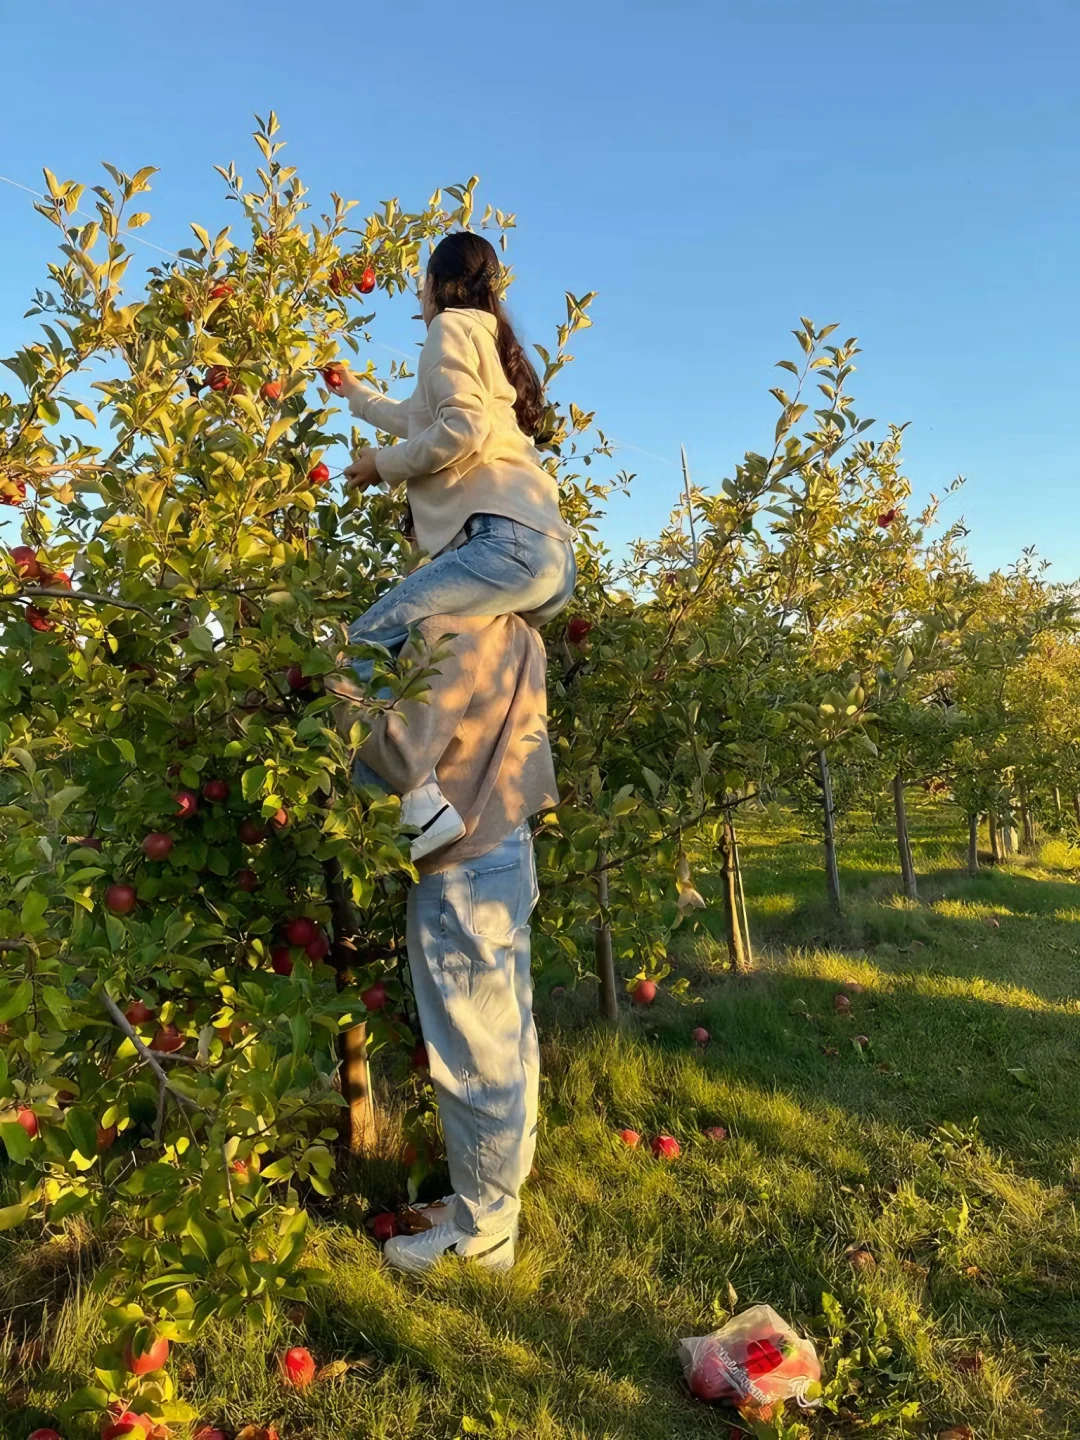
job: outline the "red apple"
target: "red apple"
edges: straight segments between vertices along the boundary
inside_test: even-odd
[[[139,1437],[147,1437],[155,1426],[152,1417],[130,1411],[123,1411],[117,1408],[108,1413],[103,1421],[101,1431],[101,1440],[130,1440],[135,1440]]]
[[[315,1361],[309,1350],[303,1347],[293,1347],[279,1356],[279,1367],[282,1378],[287,1385],[296,1388],[304,1388],[314,1380],[316,1371]]]
[[[42,570],[42,584],[56,588],[71,589],[71,579],[68,573],[63,571],[50,571]]]
[[[299,692],[311,689],[311,679],[305,676],[300,665],[293,664],[285,671],[285,678],[291,690]]]
[[[338,296],[352,288],[352,284],[344,273],[340,269],[336,269],[331,272],[328,283],[331,291],[334,295]]]
[[[718,1125],[705,1128],[702,1133],[706,1138],[715,1142],[721,1142],[726,1141],[728,1137],[728,1133],[725,1127]]]
[[[211,288],[209,294],[210,298],[218,300],[227,299],[233,295],[233,286],[227,282],[220,282]]]
[[[117,1137],[117,1127],[114,1125],[107,1127],[97,1127],[97,1149],[99,1153],[108,1150],[113,1144]]]
[[[11,506],[17,506],[25,500],[26,492],[26,483],[21,479],[12,480],[8,479],[4,481],[5,488],[0,503]]]
[[[376,274],[374,268],[369,265],[364,270],[358,285],[360,293],[365,295],[369,294],[375,289],[377,281]]]
[[[174,841],[171,835],[163,832],[151,832],[145,836],[141,844],[141,848],[145,856],[152,861],[162,861],[166,859],[174,847]]]
[[[426,1070],[430,1069],[430,1062],[427,1047],[423,1042],[419,1042],[412,1050],[410,1058],[411,1064],[414,1069],[421,1070]]]
[[[895,508],[891,508],[877,516],[877,525],[882,528],[889,528],[896,518],[898,513]]]
[[[220,393],[230,389],[231,379],[229,369],[225,366],[218,364],[210,367],[206,373],[205,382],[212,391]]]
[[[168,1053],[172,1053],[181,1050],[185,1043],[185,1038],[174,1024],[170,1023],[159,1028],[151,1042],[151,1049]]]
[[[33,547],[22,545],[13,548],[10,552],[10,557],[14,563],[17,572],[22,578],[32,580],[40,578],[42,572]]]
[[[396,1215],[390,1212],[384,1212],[375,1216],[371,1223],[371,1232],[375,1240],[380,1243],[384,1243],[399,1233],[399,1225]]]
[[[329,389],[336,392],[340,391],[343,387],[343,377],[342,372],[339,368],[333,367],[326,367],[321,372],[321,376]]]
[[[668,1135],[659,1135],[651,1141],[651,1150],[655,1157],[662,1159],[675,1159],[681,1154],[681,1148],[677,1140]]]
[[[61,1435],[55,1430],[49,1427],[43,1427],[36,1430],[29,1435],[28,1440],[62,1440]]]
[[[276,380],[269,380],[264,382],[261,388],[261,394],[263,399],[270,403],[277,403],[280,399],[282,391],[282,387],[280,382]]]
[[[845,1014],[851,1010],[851,1002],[848,996],[842,992],[838,992],[833,999],[833,1007],[836,1012],[840,1014]]]
[[[147,1023],[157,1013],[141,999],[136,999],[126,1008],[125,1017],[131,1025],[137,1026]]]
[[[56,629],[56,625],[41,608],[33,605],[27,605],[24,610],[24,617],[32,629],[39,633],[45,633]]]
[[[618,1132],[619,1137],[628,1147],[632,1148],[636,1147],[640,1144],[641,1138],[640,1133],[632,1129],[624,1129]]]
[[[304,948],[309,958],[313,961],[320,961],[329,953],[330,947],[329,940],[320,929],[314,937]]]
[[[360,1000],[368,1011],[380,1011],[385,1008],[388,1001],[388,996],[384,983],[379,979],[361,993]]]
[[[709,1031],[703,1027],[699,1026],[691,1030],[691,1039],[699,1046],[704,1047],[708,1045],[711,1037]]]
[[[220,779],[209,779],[202,788],[203,797],[210,803],[223,803],[228,799],[230,792],[230,787],[227,781]]]
[[[123,915],[129,914],[134,908],[137,902],[136,890],[132,885],[122,882],[118,882],[109,885],[105,890],[104,901],[107,908],[114,914]]]
[[[173,798],[176,804],[176,816],[181,819],[189,819],[197,813],[199,807],[197,794],[189,790],[183,789],[175,794]]]
[[[566,988],[562,985],[555,985],[550,992],[552,998],[557,999],[563,998],[566,993]]]
[[[245,867],[237,871],[236,880],[237,887],[246,893],[253,893],[258,887],[260,882],[257,874],[251,868]]]
[[[31,1139],[35,1138],[39,1133],[39,1125],[38,1118],[32,1110],[26,1107],[20,1107],[16,1114],[16,1121]]]
[[[254,819],[249,817],[243,820],[238,829],[239,840],[246,845],[252,846],[262,843],[266,838],[266,831],[264,826]]]
[[[163,1337],[154,1339],[150,1347],[141,1354],[135,1355],[133,1341],[129,1340],[124,1348],[124,1364],[132,1375],[143,1376],[163,1368],[169,1355],[169,1341]]]
[[[330,472],[326,464],[320,461],[308,471],[308,479],[313,485],[318,486],[323,484],[330,479]]]
[[[284,807],[280,807],[270,818],[270,822],[273,828],[280,831],[287,827],[289,820],[288,812]]]
[[[93,836],[85,836],[80,838],[75,842],[77,846],[95,851],[99,853],[102,851],[103,847],[102,841],[98,838]]]
[[[854,1038],[853,1042],[860,1050],[868,1046],[870,1042],[869,1037],[865,1035],[859,1035]]]
[[[287,977],[293,973],[294,965],[291,953],[290,947],[283,945],[274,948],[271,954],[271,965],[274,972],[280,976]]]
[[[633,988],[630,993],[632,1001],[639,1006],[649,1006],[654,1002],[657,992],[657,985],[653,981],[645,979],[638,982]]]
[[[592,621],[580,616],[571,618],[567,625],[566,633],[569,643],[576,647],[580,647],[585,638],[593,629]]]
[[[289,944],[294,946],[303,947],[315,939],[319,932],[316,923],[308,917],[300,916],[288,920],[284,927],[284,934]]]

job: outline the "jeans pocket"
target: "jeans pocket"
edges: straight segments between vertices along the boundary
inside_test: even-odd
[[[497,952],[513,944],[515,934],[522,922],[521,910],[522,866],[517,862],[497,867],[468,870],[470,908],[469,925],[474,935],[480,943],[477,948],[477,956],[491,964],[498,960]]]

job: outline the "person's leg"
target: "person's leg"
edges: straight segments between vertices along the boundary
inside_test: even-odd
[[[466,539],[460,547],[442,552],[426,565],[412,572],[350,625],[349,632],[351,644],[379,644],[394,653],[404,644],[411,626],[436,614],[479,616],[537,612],[565,592],[573,567],[573,550],[568,544],[501,516],[473,516],[465,527]]]
[[[439,1106],[453,1190],[458,1198],[454,1219],[434,1232],[392,1240],[386,1248],[387,1259],[403,1269],[426,1269],[446,1252],[498,1266],[512,1263],[521,1187],[529,1172],[535,1140],[537,1077],[536,1041],[529,1007],[528,922],[536,897],[531,835],[523,827],[486,855],[420,880],[409,895],[407,937],[410,971]]]

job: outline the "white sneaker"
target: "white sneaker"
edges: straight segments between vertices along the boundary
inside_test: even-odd
[[[491,1270],[499,1272],[509,1270],[515,1262],[516,1241],[514,1230],[499,1236],[474,1236],[466,1233],[451,1220],[414,1235],[399,1235],[388,1240],[383,1249],[384,1257],[392,1267],[410,1274],[423,1274],[434,1268],[443,1257],[461,1259]]]
[[[401,822],[404,828],[418,831],[410,846],[411,859],[415,862],[453,843],[465,835],[466,827],[460,813],[447,801],[436,783],[429,782],[401,796]]]

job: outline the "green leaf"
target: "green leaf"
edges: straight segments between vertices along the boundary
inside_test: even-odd
[[[30,1158],[32,1141],[21,1125],[16,1122],[0,1122],[0,1138],[3,1142],[9,1158],[14,1164],[22,1163]]]
[[[65,1128],[75,1147],[86,1158],[93,1158],[97,1153],[97,1121],[88,1109],[77,1105],[68,1110],[65,1119]]]
[[[245,771],[242,777],[242,792],[245,800],[252,802],[259,798],[264,788],[268,772],[266,767],[262,765],[255,765]]]
[[[18,1204],[0,1208],[0,1232],[12,1229],[25,1222],[29,1215],[31,1208],[29,1204]]]
[[[33,984],[28,978],[0,990],[0,1022],[6,1022],[23,1014],[28,1010],[33,998]]]

